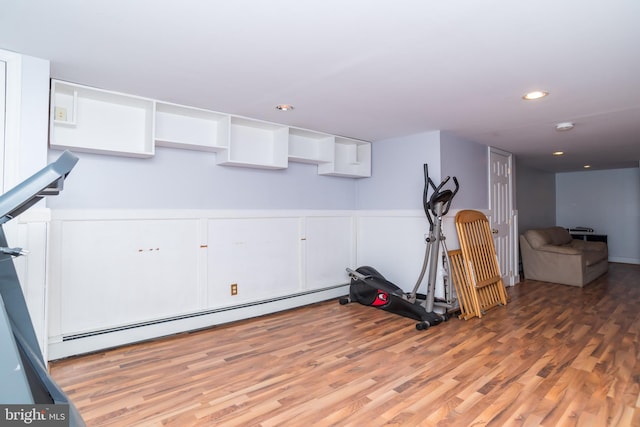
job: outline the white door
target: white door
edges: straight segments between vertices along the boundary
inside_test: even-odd
[[[515,236],[513,224],[512,175],[512,154],[489,147],[489,169],[490,206],[491,212],[490,221],[500,269],[505,286],[515,285],[517,275],[515,249]]]

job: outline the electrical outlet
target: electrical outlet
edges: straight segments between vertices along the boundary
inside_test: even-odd
[[[234,296],[238,294],[238,286],[235,282],[233,285],[232,283],[230,287],[231,293],[231,295]]]
[[[67,121],[67,112],[66,108],[62,107],[55,107],[55,110],[54,119],[58,121]]]

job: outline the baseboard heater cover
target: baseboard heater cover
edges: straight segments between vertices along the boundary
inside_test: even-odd
[[[62,341],[64,342],[117,332],[148,326],[154,325],[213,314],[256,306],[294,298],[335,289],[349,285],[347,284],[340,284],[323,288],[300,292],[293,294],[289,294],[282,296],[240,304],[186,314],[126,325],[87,332],[63,336]]]

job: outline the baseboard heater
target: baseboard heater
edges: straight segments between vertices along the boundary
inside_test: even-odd
[[[88,332],[63,336],[62,342],[86,338],[110,333],[117,332],[153,325],[208,315],[256,306],[299,297],[316,293],[324,292],[346,286],[349,284],[340,284],[319,289],[310,290],[278,297],[229,306],[187,314],[131,324]]]

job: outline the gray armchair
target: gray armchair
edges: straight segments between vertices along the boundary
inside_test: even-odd
[[[573,239],[567,230],[561,227],[549,227],[551,228],[528,230],[520,236],[520,248],[525,278],[529,279],[582,287],[608,271],[608,248],[605,242],[595,242]]]

